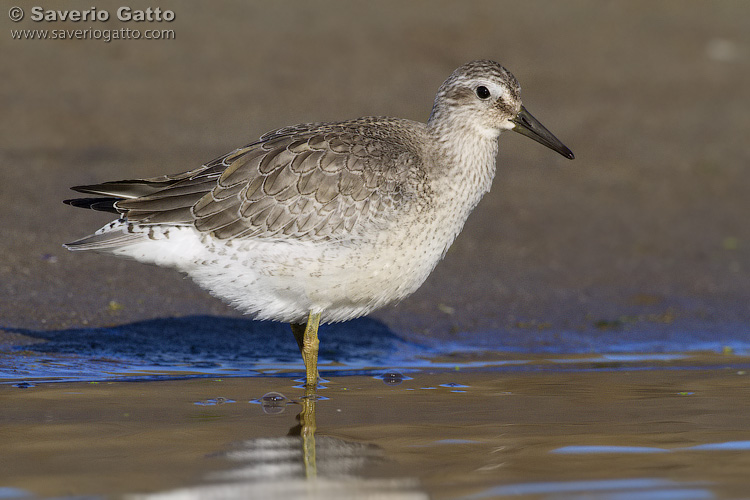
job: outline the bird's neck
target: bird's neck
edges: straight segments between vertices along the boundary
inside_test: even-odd
[[[427,130],[432,134],[438,147],[434,154],[439,155],[439,164],[446,166],[444,171],[435,177],[449,183],[450,187],[464,196],[468,205],[473,208],[490,188],[495,174],[498,145],[497,141],[500,131],[496,129],[485,128],[473,121],[460,119],[461,117],[451,120],[435,120],[431,117]]]
[[[437,148],[433,153],[436,157],[436,164],[440,166],[440,172],[435,174],[432,187],[438,193],[437,202],[451,204],[451,210],[443,211],[456,220],[442,222],[453,229],[446,242],[444,253],[461,230],[470,213],[490,189],[496,170],[497,139],[500,131],[479,129],[473,124],[454,123],[452,127],[444,127],[428,123],[428,130],[434,135]]]

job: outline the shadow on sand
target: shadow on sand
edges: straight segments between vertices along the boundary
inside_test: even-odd
[[[299,371],[303,369],[302,359],[288,324],[256,321],[242,318],[207,316],[189,316],[176,318],[160,318],[107,327],[69,329],[44,331],[0,327],[0,331],[24,335],[44,342],[12,348],[13,360],[0,358],[0,373],[4,378],[33,377],[58,377],[60,369],[67,372],[71,369],[88,373],[83,379],[88,379],[98,370],[111,374],[146,370],[170,372],[174,369],[214,375],[220,374],[242,376],[257,374],[259,369],[267,370],[275,366],[287,371]],[[386,367],[393,362],[431,354],[432,348],[404,341],[380,322],[367,317],[340,324],[325,325],[321,328],[320,365],[334,365],[340,373],[381,365]]]

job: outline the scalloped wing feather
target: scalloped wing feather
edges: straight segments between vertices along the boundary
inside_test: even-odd
[[[114,205],[131,223],[189,225],[220,239],[252,237],[312,240],[344,237],[362,226],[386,223],[393,214],[381,208],[395,206],[403,199],[405,180],[421,171],[418,152],[400,137],[384,137],[376,132],[378,117],[335,124],[304,124],[272,131],[262,136],[260,141],[235,150],[191,171],[146,179],[115,182],[80,187],[83,192],[124,197]]]

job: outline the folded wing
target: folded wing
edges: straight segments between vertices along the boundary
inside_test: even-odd
[[[364,225],[387,223],[396,211],[390,210],[409,196],[404,187],[409,176],[420,175],[417,152],[401,139],[369,133],[376,118],[339,124],[311,124],[285,128],[266,134],[257,142],[231,152],[197,169],[179,174],[139,180],[120,181],[73,188],[78,191],[106,197],[102,199],[90,198],[65,201],[72,205],[119,212],[128,222],[140,225],[191,225],[220,239],[245,238],[286,238],[292,236],[298,240],[347,237]]]

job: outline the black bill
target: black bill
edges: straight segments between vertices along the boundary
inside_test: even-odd
[[[548,130],[522,106],[519,113],[512,121],[515,125],[512,130],[528,137],[544,145],[571,160],[575,158],[573,152],[568,148]]]

